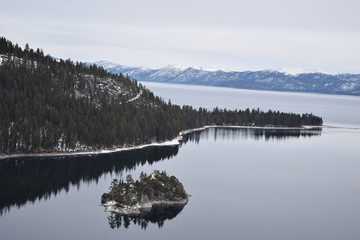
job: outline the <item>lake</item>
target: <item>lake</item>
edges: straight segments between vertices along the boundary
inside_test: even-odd
[[[0,227],[1,239],[189,239],[327,239],[360,239],[360,147],[360,131],[355,129],[337,128],[326,128],[320,131],[310,130],[287,130],[210,128],[189,134],[180,146],[153,147],[132,151],[92,156],[6,159],[0,161]],[[211,108],[217,105],[231,109],[246,107],[296,112],[310,112],[324,117],[324,123],[332,126],[359,128],[360,98],[343,96],[270,92],[145,83],[155,93],[178,104],[191,104]],[[177,177],[191,196],[189,202],[185,207],[163,219],[140,220],[124,218],[105,212],[100,203],[102,193],[107,192],[113,178],[124,178],[130,173],[137,179],[141,171],[151,173],[155,168]]]
[[[311,113],[323,117],[324,124],[333,126],[360,127],[360,97],[354,96],[334,95],[305,93],[283,92],[248,90],[226,88],[199,86],[142,82],[147,87],[156,94],[163,97],[167,102],[170,98],[172,103],[182,105],[190,105],[196,108],[205,107],[211,110],[215,107],[233,109],[259,108],[265,111],[269,109],[286,112],[305,113]]]

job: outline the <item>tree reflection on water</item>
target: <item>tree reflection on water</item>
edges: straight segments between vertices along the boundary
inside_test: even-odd
[[[5,212],[16,206],[18,208],[29,202],[34,202],[37,200],[47,199],[58,194],[62,190],[68,191],[71,185],[77,185],[79,189],[81,182],[89,183],[93,181],[98,182],[102,175],[106,173],[114,173],[118,174],[125,170],[135,169],[138,165],[150,164],[176,156],[178,152],[179,146],[159,146],[157,147],[149,147],[131,151],[124,151],[115,153],[86,156],[41,157],[29,157],[5,159],[0,160],[0,216]]]
[[[111,229],[118,229],[122,227],[126,229],[132,224],[139,226],[143,229],[146,230],[149,224],[150,223],[157,224],[159,228],[162,228],[166,220],[170,220],[176,217],[182,210],[185,206],[153,206],[150,212],[148,212],[136,217],[125,216],[118,214],[114,213],[110,213],[110,214],[107,218]]]
[[[189,141],[194,142],[198,144],[202,140],[214,139],[217,140],[230,140],[234,141],[244,139],[252,139],[258,141],[279,141],[294,138],[303,138],[308,137],[321,136],[322,128],[310,129],[290,129],[282,128],[248,128],[216,127],[214,128],[210,128],[203,130],[197,131],[187,135],[185,138],[184,143]]]

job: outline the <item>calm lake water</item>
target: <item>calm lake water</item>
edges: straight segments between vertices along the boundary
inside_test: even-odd
[[[94,156],[20,159],[0,160],[0,239],[6,239],[220,239],[321,239],[360,239],[360,147],[360,131],[348,129],[325,129],[318,131],[211,128],[190,134],[181,146],[152,147],[135,151]],[[173,95],[172,103],[187,104],[194,100],[194,107],[203,106],[210,108],[216,105],[230,109],[246,107],[298,112],[308,112],[306,103],[311,112],[323,116],[326,124],[359,127],[360,101],[355,97],[249,91],[228,89],[154,84],[150,88],[165,99]],[[107,192],[113,178],[125,177],[130,172],[136,179],[142,171],[150,173],[155,169],[164,170],[170,175],[174,175],[180,180],[191,197],[189,202],[185,207],[161,220],[155,218],[143,221],[120,218],[104,211],[103,207],[99,206],[101,194]]]
[[[146,82],[141,82],[157,95],[162,97],[166,100],[171,99],[172,103],[182,105],[187,104],[197,108],[201,107],[205,107],[211,110],[215,107],[233,109],[259,108],[265,111],[269,109],[286,112],[307,113],[311,113],[323,117],[324,124],[335,126],[360,127],[360,97],[354,96],[331,95],[306,93],[280,92],[248,90],[214,87],[169,84]]]

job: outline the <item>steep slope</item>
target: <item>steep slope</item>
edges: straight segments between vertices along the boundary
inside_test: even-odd
[[[0,67],[0,153],[26,153],[56,151],[66,152],[118,147],[150,142],[167,140],[177,135],[182,128],[189,127],[181,122],[183,116],[178,116],[178,119],[171,119],[172,115],[176,116],[185,112],[178,111],[179,107],[169,105],[136,82],[123,76],[111,74],[96,66],[87,66],[82,63],[74,63],[70,60],[57,60],[49,56],[45,56],[40,49],[34,50],[26,46],[24,50],[2,37],[0,43],[1,62]],[[196,112],[190,109],[187,113]]]
[[[284,72],[267,70],[263,71],[226,72],[222,71],[207,71],[202,69],[190,68],[183,69],[170,66],[155,70],[145,68],[127,67],[109,62],[105,61],[101,61],[93,63],[113,73],[120,73],[129,75],[132,78],[142,81],[164,82],[171,83],[194,84],[199,85],[214,86],[260,90],[283,91],[307,92],[335,94],[360,95],[360,74],[329,74],[316,72],[292,74]]]

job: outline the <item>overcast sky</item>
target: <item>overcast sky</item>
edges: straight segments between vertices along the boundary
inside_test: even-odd
[[[171,64],[185,66],[198,66],[210,69],[240,70],[253,70],[291,68],[301,68],[309,70],[319,70],[332,73],[343,72],[360,73],[360,0],[354,0],[236,0],[223,0],[219,1],[205,0],[130,0],[105,0],[101,1],[65,0],[58,1],[44,0],[1,0],[0,17],[0,34],[13,42],[23,46],[28,42],[32,48],[42,48],[45,52],[57,57],[79,61],[91,61],[106,60],[129,66],[143,66],[158,68]]]

